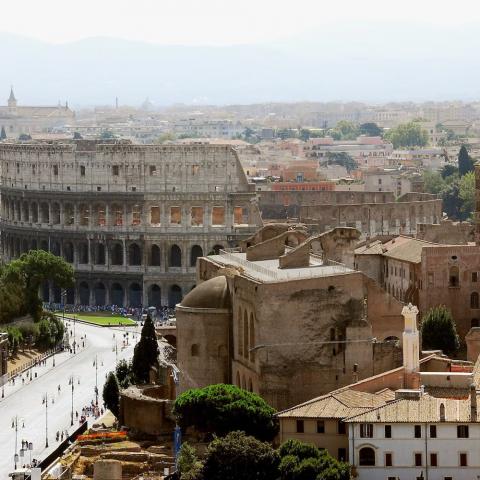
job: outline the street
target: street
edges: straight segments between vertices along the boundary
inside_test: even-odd
[[[98,373],[99,406],[103,405],[102,392],[106,374],[115,368],[117,359],[130,359],[133,355],[133,346],[140,337],[140,327],[122,327],[102,328],[76,322],[76,338],[78,347],[76,355],[65,352],[55,355],[55,368],[52,357],[46,360],[48,365],[32,368],[33,380],[23,383],[19,376],[15,381],[15,386],[10,383],[5,385],[5,398],[0,398],[0,479],[8,479],[8,473],[14,469],[15,440],[16,434],[13,426],[16,415],[18,419],[18,436],[17,453],[19,453],[22,439],[33,443],[32,458],[42,460],[60,444],[56,439],[56,431],[66,431],[70,433],[80,425],[74,415],[77,410],[80,417],[82,408],[90,404],[95,398],[96,370],[94,362],[97,355],[98,361]],[[46,395],[48,399],[48,448],[46,448],[46,407],[43,400]],[[74,381],[73,403],[74,425],[71,427],[72,389],[69,382],[72,377]],[[26,452],[26,457],[19,459],[19,466],[29,462],[31,452]],[[123,348],[124,333],[129,331],[129,345]],[[93,424],[94,418],[90,416],[88,422]],[[70,322],[69,330],[73,330],[73,322]],[[86,345],[82,347],[82,336]],[[22,377],[27,378],[26,371]],[[74,340],[70,336],[70,344]],[[38,377],[34,378],[36,372]]]

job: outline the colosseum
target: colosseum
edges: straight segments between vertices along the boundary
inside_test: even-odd
[[[71,142],[47,143],[0,143],[1,187],[1,247],[4,261],[8,261],[31,249],[43,249],[63,257],[75,267],[76,286],[66,292],[66,304],[137,306],[175,306],[195,284],[195,267],[197,258],[225,247],[236,246],[240,240],[249,236],[262,224],[253,189],[248,183],[235,151],[226,145],[135,145],[125,141],[110,143],[80,140]],[[61,303],[61,292],[54,284],[44,285],[42,296],[44,301]]]

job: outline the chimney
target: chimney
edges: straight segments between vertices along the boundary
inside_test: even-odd
[[[470,387],[470,421],[472,422],[476,422],[477,420],[477,403],[476,388],[475,384],[472,383]]]

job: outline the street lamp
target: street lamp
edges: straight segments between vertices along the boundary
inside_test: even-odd
[[[23,458],[25,454],[26,450],[30,452],[30,460],[29,464],[31,467],[32,463],[32,457],[33,443],[31,442],[26,442],[25,447],[24,449],[23,446],[20,450],[20,457]]]
[[[17,414],[16,416],[12,418],[12,426],[15,430],[15,445],[14,458],[14,462],[15,470],[17,469],[17,465],[19,458],[17,451],[18,445],[18,426],[20,421],[22,424],[22,428],[24,428],[24,420],[23,418],[19,418]]]
[[[45,395],[43,397],[43,402],[45,405],[45,448],[48,448],[49,444],[48,443],[48,395],[46,392]]]
[[[96,404],[98,407],[98,357],[96,353],[95,358],[93,365],[95,366],[95,388]],[[103,362],[102,360],[102,364],[103,366]]]
[[[77,375],[71,375],[69,379],[69,383],[71,386],[71,426],[75,425],[74,424],[74,386],[76,378],[78,380],[78,384],[80,384],[80,377]]]

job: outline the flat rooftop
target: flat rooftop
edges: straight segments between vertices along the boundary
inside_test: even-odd
[[[314,255],[310,255],[310,264],[308,267],[294,268],[279,268],[279,259],[252,261],[246,260],[246,253],[238,252],[229,252],[221,250],[218,255],[209,256],[209,258],[218,263],[242,268],[245,275],[264,283],[272,283],[291,280],[301,279],[316,278],[344,274],[353,273],[353,270],[341,264],[329,261],[324,263],[321,258]]]

